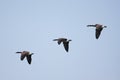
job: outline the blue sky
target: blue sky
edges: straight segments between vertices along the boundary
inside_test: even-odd
[[[1,52],[0,63],[1,63],[0,70],[0,76],[1,74],[0,80],[57,80],[120,80],[120,43],[119,45],[120,38],[119,34],[120,34],[119,30],[120,20],[120,13],[119,9],[120,5],[120,1],[118,0],[62,0],[0,0],[0,37],[1,35],[0,42],[0,48]],[[26,60],[20,62],[20,55],[14,53],[17,51],[22,51],[25,50],[35,53],[32,57],[33,58],[31,66],[28,64]],[[62,45],[58,46],[56,42],[52,41],[54,38],[65,37],[72,40],[70,43],[70,48],[68,53],[66,53]],[[97,23],[102,24],[108,26],[102,32],[98,40],[95,39],[95,28],[89,28],[85,25],[91,24],[95,24]]]

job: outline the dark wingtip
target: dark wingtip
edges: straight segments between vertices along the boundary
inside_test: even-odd
[[[92,25],[87,25],[87,27],[94,26]]]
[[[89,25],[86,26],[89,27]]]
[[[66,52],[69,52],[67,51],[69,50],[65,49]]]
[[[59,39],[53,39],[53,41],[57,41]]]
[[[97,41],[99,37],[96,37]]]
[[[28,62],[29,66],[30,65],[32,64]]]
[[[23,53],[21,52],[15,52],[18,53]]]
[[[68,52],[67,49],[66,52]]]
[[[87,27],[95,27],[97,25],[87,25]]]

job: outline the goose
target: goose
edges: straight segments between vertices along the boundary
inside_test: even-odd
[[[27,60],[30,65],[32,60],[31,56],[35,53],[31,53],[28,51],[25,51],[21,52],[17,52],[15,53],[20,53],[21,55],[20,59],[22,60],[26,57]]]
[[[93,25],[87,25],[87,27],[96,27],[96,30],[95,35],[96,39],[98,39],[100,35],[102,30],[104,29],[102,28],[107,28],[107,26],[104,26],[100,24],[97,24]]]
[[[67,38],[57,38],[59,39],[55,39],[52,41],[57,41],[58,45],[62,44],[60,43],[63,42],[63,45],[67,53],[69,49],[69,42],[73,40],[70,39],[69,41]]]

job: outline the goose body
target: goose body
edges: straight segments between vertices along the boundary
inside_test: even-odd
[[[35,53],[31,53],[28,51],[25,51],[21,52],[17,52],[15,53],[20,53],[21,55],[20,59],[23,60],[24,60],[25,56],[27,60],[30,65],[32,60],[31,56]]]
[[[108,26],[104,26],[100,24],[96,24],[94,25],[87,25],[87,27],[96,27],[95,34],[96,39],[98,39],[100,35],[102,30],[104,30],[102,29],[107,27]]]
[[[52,41],[57,41],[59,46],[62,42],[65,49],[67,53],[69,49],[69,42],[72,41],[67,39],[67,38],[57,38],[59,39],[55,39]]]

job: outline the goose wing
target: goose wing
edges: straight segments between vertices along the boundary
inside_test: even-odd
[[[94,27],[97,25],[87,25],[87,27],[92,27],[90,26]]]
[[[58,38],[60,39],[55,39],[52,41],[59,41],[57,42],[60,46],[61,42],[63,42],[67,40],[66,38]]]
[[[63,42],[64,47],[67,52],[68,52],[69,48],[69,42]]]
[[[15,52],[18,53],[23,53],[21,52]]]
[[[62,41],[62,39],[58,39],[58,44],[60,45]]]
[[[32,55],[27,55],[26,58],[27,56],[27,60],[30,65],[32,60],[31,56]]]
[[[21,55],[20,59],[23,60],[24,59],[26,55],[25,54],[21,54]]]
[[[103,28],[99,28],[101,29],[96,29],[96,34],[95,32],[96,39],[98,39],[100,35]]]

